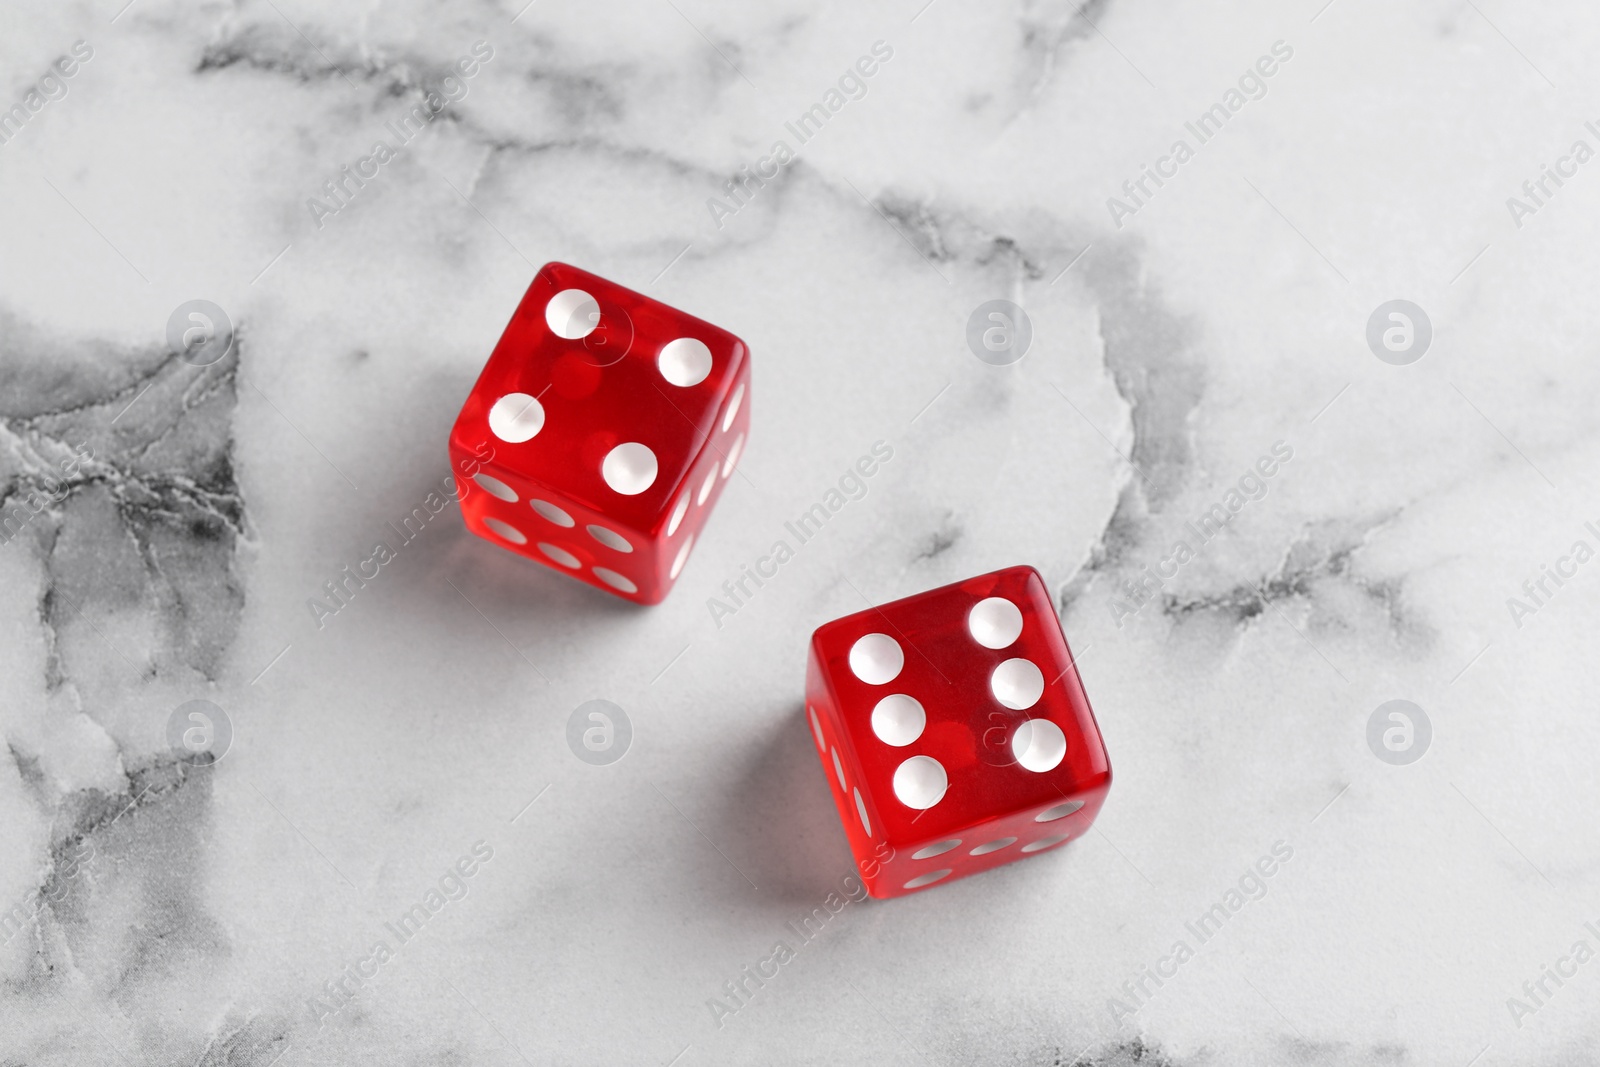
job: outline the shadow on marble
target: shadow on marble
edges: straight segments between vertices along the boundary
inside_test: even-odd
[[[804,702],[798,702],[773,719],[753,756],[741,764],[742,772],[722,795],[726,822],[739,827],[740,853],[754,857],[762,904],[788,917],[796,905],[814,905],[839,886],[841,879],[856,872],[806,721]]]

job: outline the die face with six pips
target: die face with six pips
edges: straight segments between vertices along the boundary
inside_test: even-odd
[[[1032,567],[1018,566],[973,578],[829,622],[813,634],[807,676],[807,720],[863,879],[873,896],[889,898],[1055,848],[1081,835],[1095,818],[1109,788],[1111,773],[1105,748],[1044,582]]]
[[[750,360],[747,345],[727,331],[573,266],[551,262],[539,270],[468,397],[450,434],[450,456],[462,487],[461,504],[466,526],[481,537],[625,599],[649,605],[661,601],[675,583],[747,440],[750,423]]]
[[[1058,847],[1086,832],[1109,791],[1111,772],[1105,748],[1044,582],[1034,568],[1018,565],[834,620],[813,633],[808,664],[806,718],[864,883],[876,897],[895,897]],[[575,267],[552,262],[539,270],[458,415],[449,440],[466,526],[483,538],[623,598],[652,605],[670,592],[748,440],[751,358],[743,341],[727,331]]]

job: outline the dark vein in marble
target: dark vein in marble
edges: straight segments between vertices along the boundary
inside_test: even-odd
[[[1400,579],[1373,579],[1362,574],[1357,565],[1357,557],[1374,536],[1391,525],[1401,514],[1401,509],[1390,509],[1380,514],[1356,520],[1331,519],[1309,526],[1288,546],[1278,566],[1257,584],[1241,583],[1219,592],[1193,598],[1164,594],[1161,607],[1165,615],[1179,621],[1204,612],[1222,616],[1241,626],[1263,613],[1270,604],[1295,600],[1319,601],[1317,585],[1331,578],[1353,587],[1387,617],[1394,632],[1413,637],[1427,637],[1432,631],[1405,611]]]

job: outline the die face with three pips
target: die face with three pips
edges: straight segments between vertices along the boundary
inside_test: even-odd
[[[727,331],[573,266],[551,262],[539,270],[470,393],[452,429],[449,444],[453,469],[458,472],[464,521],[472,533],[627,600],[657,604],[671,590],[747,441],[750,416],[750,359],[747,345]]]
[[[863,881],[874,897],[897,896],[1056,848],[1081,835],[1095,818],[1110,786],[1111,771],[1101,736],[1043,580],[1032,567],[1017,566],[970,579],[829,622],[813,634],[808,665],[806,718]]]

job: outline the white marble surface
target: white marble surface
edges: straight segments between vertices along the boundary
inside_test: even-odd
[[[1521,619],[1506,604],[1600,520],[1593,293],[1600,266],[1600,163],[1587,163],[1519,220],[1505,201],[1593,132],[1596,12],[1577,3],[1534,9],[1497,0],[1204,5],[1159,2],[752,5],[698,1],[351,4],[96,2],[9,4],[0,15],[0,107],[21,101],[27,120],[0,149],[0,475],[12,508],[36,490],[42,511],[1,548],[0,895],[15,918],[0,949],[0,1063],[38,1065],[659,1063],[1556,1064],[1594,1056],[1600,962],[1560,963],[1600,916],[1592,624],[1600,607],[1600,564],[1588,564]],[[1118,776],[1096,832],[1057,853],[891,903],[851,903],[720,1028],[706,1003],[841,885],[851,862],[799,712],[805,637],[821,621],[879,602],[1016,561],[1038,565],[1059,598]],[[577,263],[729,327],[753,346],[755,426],[743,465],[669,602],[639,611],[494,549],[443,513],[320,631],[305,602],[446,476],[445,429],[538,263]],[[705,602],[879,438],[896,452],[869,489],[720,629]],[[459,96],[320,229],[306,204],[481,39],[494,50]],[[1151,604],[1114,625],[1117,593],[1281,439],[1294,456]],[[760,195],[717,227],[706,204],[881,40],[894,54]],[[1105,205],[1280,40],[1293,56],[1119,228]],[[190,298],[215,300],[238,326],[233,354],[199,369],[167,353],[166,318]],[[1034,346],[1014,367],[986,366],[965,345],[968,314],[1001,296],[1028,309]],[[209,771],[179,766],[163,733],[173,709],[196,698],[224,707],[235,737]],[[621,762],[593,768],[567,750],[567,715],[595,697],[626,708],[636,736]],[[1367,350],[1366,318],[1393,297],[1420,303],[1435,327],[1424,359],[1392,367]],[[1397,697],[1425,708],[1435,735],[1419,763],[1390,767],[1367,748],[1368,716]],[[1280,840],[1293,857],[1203,946],[1186,928]],[[387,929],[477,844],[492,855],[405,945]],[[1124,990],[1182,939],[1196,951],[1148,998]],[[355,965],[377,970],[336,1013],[307,1004]],[[93,52],[68,78],[27,95],[80,40]],[[61,483],[43,481],[82,444],[94,454]],[[1548,964],[1576,976],[1527,992]]]

